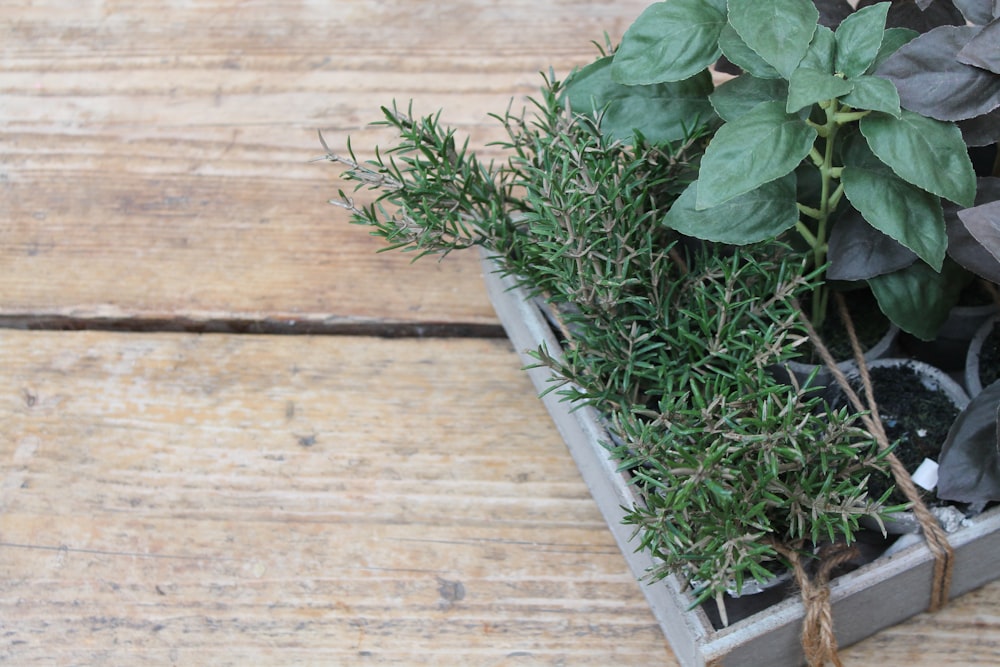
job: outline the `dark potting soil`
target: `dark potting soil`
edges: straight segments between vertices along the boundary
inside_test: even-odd
[[[994,302],[994,297],[981,280],[974,280],[959,293],[958,301],[956,305],[962,307],[972,307],[985,306]]]
[[[983,387],[986,387],[1000,379],[1000,321],[994,324],[991,334],[986,337],[980,350],[979,369],[980,380]]]
[[[937,460],[949,429],[960,412],[945,393],[926,388],[917,373],[907,365],[869,369],[880,417],[890,443],[896,443],[893,452],[908,472],[913,473],[925,458]],[[878,475],[869,480],[869,493],[872,498],[880,498],[892,484],[891,477]],[[903,504],[907,502],[905,496],[897,489],[890,494],[889,504]],[[846,404],[846,399],[839,390],[830,402],[837,408]],[[852,386],[864,400],[860,378],[852,381]],[[932,505],[935,499],[931,492],[923,492],[924,500]]]
[[[890,328],[890,321],[881,311],[873,294],[867,290],[855,290],[844,294],[846,305],[862,350],[867,351],[878,343]],[[827,316],[819,329],[818,333],[835,360],[840,361],[852,359],[854,354],[845,326],[841,320],[834,296],[831,294]],[[822,360],[811,344],[804,345],[803,363],[822,364]]]

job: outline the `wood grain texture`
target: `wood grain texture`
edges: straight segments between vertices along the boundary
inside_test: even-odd
[[[0,317],[107,319],[267,320],[335,324],[365,322],[496,323],[481,286],[476,256],[455,256],[440,265],[430,258],[413,267],[402,254],[375,254],[381,243],[347,223],[346,213],[325,203],[342,187],[337,166],[311,160],[323,154],[316,133],[322,129],[333,150],[344,151],[350,133],[361,158],[370,158],[374,144],[391,136],[365,127],[380,117],[379,106],[412,99],[419,114],[445,109],[444,119],[479,147],[502,136],[499,124],[487,116],[535,92],[550,64],[563,74],[593,58],[604,31],[616,37],[641,10],[644,2],[509,1],[479,0],[427,3],[405,0],[138,2],[107,0],[9,0],[0,5],[0,219],[0,284],[5,285]]]
[[[671,664],[669,650],[572,462],[505,341],[381,340],[346,337],[288,337],[86,332],[7,332],[0,336],[0,403],[2,482],[0,489],[0,661],[16,665],[337,665],[360,664],[469,665],[543,665]]]
[[[384,340],[356,337],[305,337],[7,331],[0,338],[0,461],[4,462],[0,492],[0,661],[14,665],[396,665],[672,665],[673,657],[578,473],[506,342],[486,340]],[[922,615],[843,652],[846,665],[991,665],[1000,660],[1000,585],[992,584],[957,600],[937,615]]]
[[[504,341],[0,331],[0,663],[14,665],[676,665],[585,486]],[[319,129],[337,151],[351,133],[364,148],[389,137],[365,126],[394,97],[423,113],[445,108],[444,118],[479,146],[501,135],[487,114],[535,91],[549,64],[563,72],[589,61],[604,31],[617,38],[646,2],[469,0],[435,3],[404,0],[244,1],[5,0],[0,10],[0,322],[25,324],[118,322],[133,327],[235,322],[252,331],[269,323],[403,333],[495,325],[473,254],[412,265],[400,254],[374,254],[381,245],[324,202],[341,186],[335,167],[317,162]],[[846,665],[992,665],[1000,662],[1000,584],[992,584],[844,651]]]

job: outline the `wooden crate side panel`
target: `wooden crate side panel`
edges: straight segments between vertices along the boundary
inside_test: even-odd
[[[831,582],[831,601],[834,613],[834,625],[839,647],[845,647],[925,609],[929,601],[930,562],[926,548],[920,544],[891,558],[882,559]],[[756,665],[800,665],[804,663],[801,636],[804,608],[799,598],[790,598],[709,637],[703,646],[706,656],[727,667],[740,667]]]
[[[831,582],[831,599],[838,645],[846,647],[928,609],[934,562],[930,551],[922,541],[892,556],[880,559]],[[745,665],[797,665],[805,661],[799,640],[805,610],[798,599],[789,599],[708,638],[704,646],[705,658],[718,660],[727,667],[739,667]],[[1000,508],[996,508],[970,521],[968,526],[949,537],[956,553],[950,596],[954,598],[997,578],[999,572],[994,557],[1000,548]]]

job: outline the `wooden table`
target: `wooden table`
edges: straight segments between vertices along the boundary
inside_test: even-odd
[[[640,1],[461,0],[445,3],[404,0],[236,1],[6,0],[0,10],[0,425],[0,662],[13,665],[673,665],[674,660],[619,552],[494,317],[473,255],[412,263],[401,254],[375,254],[380,244],[326,202],[342,185],[337,168],[319,161],[318,130],[340,151],[350,133],[361,155],[389,135],[366,127],[393,98],[425,114],[444,107],[444,119],[479,146],[502,135],[489,114],[534,92],[550,64],[562,73],[590,61],[605,30],[616,39],[645,5]],[[1000,584],[994,584],[844,651],[846,665],[1000,664]]]

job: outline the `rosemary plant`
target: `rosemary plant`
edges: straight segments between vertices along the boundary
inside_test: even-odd
[[[607,419],[614,442],[605,443],[624,471],[630,473],[643,502],[628,515],[641,543],[662,561],[652,578],[675,572],[693,582],[698,602],[772,575],[768,568],[790,551],[805,553],[822,540],[854,540],[860,515],[881,516],[885,498],[867,498],[867,478],[885,468],[874,442],[847,411],[830,411],[815,394],[778,379],[773,368],[794,357],[806,336],[797,319],[797,300],[817,286],[807,256],[773,241],[732,249],[686,238],[661,223],[665,213],[696,176],[710,129],[693,122],[678,141],[652,143],[638,133],[627,142],[603,132],[601,114],[576,114],[566,107],[563,84],[549,77],[530,117],[507,112],[494,117],[505,127],[507,160],[501,165],[481,163],[436,116],[418,118],[395,107],[385,109],[383,122],[399,131],[400,143],[363,164],[350,149],[347,158],[329,153],[328,158],[347,167],[346,179],[375,192],[374,202],[360,206],[344,191],[335,202],[394,247],[426,254],[476,246],[488,247],[506,270],[549,301],[567,336],[562,356],[539,348],[537,362],[552,368],[560,380],[552,387],[572,400],[593,405]]]

